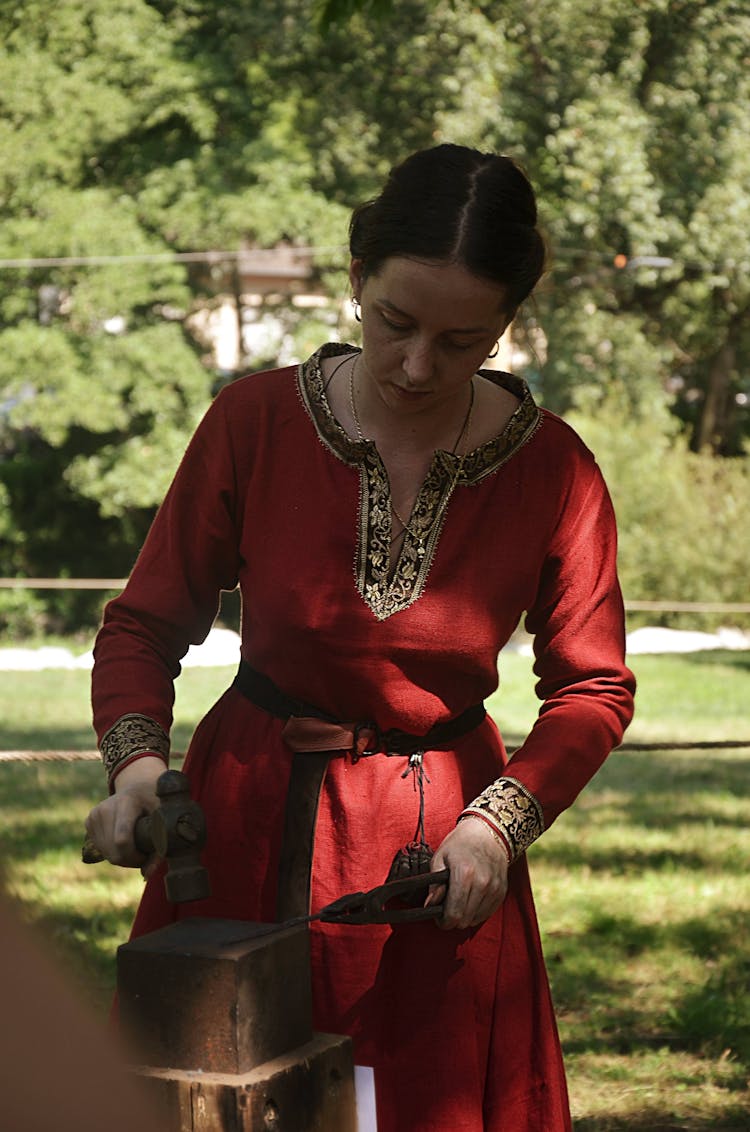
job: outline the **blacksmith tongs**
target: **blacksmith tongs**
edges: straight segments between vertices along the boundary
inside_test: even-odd
[[[417,874],[389,881],[368,891],[347,894],[334,901],[309,918],[326,923],[353,924],[396,923],[414,922],[439,917],[444,909],[441,903],[425,907],[420,904],[414,907],[414,901],[422,891],[426,897],[428,887],[435,885],[447,885],[449,878],[449,870],[445,869],[437,872]]]

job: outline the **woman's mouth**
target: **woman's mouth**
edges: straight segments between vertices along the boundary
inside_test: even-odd
[[[430,395],[430,390],[409,390],[395,384],[393,387],[398,397],[408,402],[416,402]]]

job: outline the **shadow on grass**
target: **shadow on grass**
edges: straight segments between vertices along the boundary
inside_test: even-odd
[[[741,1106],[728,1112],[721,1118],[693,1118],[677,1119],[672,1115],[650,1108],[621,1117],[594,1117],[581,1119],[573,1123],[574,1132],[748,1132],[749,1125],[748,1121],[749,1117],[747,1109]]]
[[[98,761],[76,762],[14,761],[0,764],[0,816],[16,814],[19,822],[27,823],[29,811],[49,812],[91,805],[107,790],[103,767]]]
[[[593,915],[583,932],[565,936],[548,933],[546,950],[555,998],[560,1010],[569,1015],[567,1053],[627,1053],[650,1047],[678,1050],[716,1058],[728,1050],[745,1064],[750,1063],[750,937],[747,932],[747,917],[744,910],[727,910],[708,919],[700,917],[669,923],[644,923],[626,915]],[[660,956],[680,955],[703,964],[704,978],[700,984],[691,983],[675,994],[666,1014],[642,999],[633,1000],[627,975],[629,964]],[[740,1072],[737,1086],[745,1087],[745,1076]]]
[[[721,751],[720,744],[716,748],[702,749],[679,749],[679,745],[673,749],[648,751],[627,749],[615,750],[604,764],[587,789],[606,787],[626,790],[642,804],[642,800],[662,791],[672,797],[680,791],[691,794],[719,788],[745,794],[750,760],[750,746]]]
[[[610,874],[614,880],[618,877],[632,878],[649,872],[702,871],[715,865],[716,855],[708,845],[705,851],[637,848],[632,846],[612,848],[598,848],[584,843],[558,842],[552,850],[545,850],[545,858],[557,866],[572,870],[582,868],[593,874]],[[739,850],[733,857],[725,856],[722,860],[722,870],[724,874],[734,874],[744,878],[747,873],[747,860]],[[712,825],[717,827],[725,824],[731,828],[736,828],[730,820],[724,823],[712,819]],[[690,824],[690,819],[685,819],[680,825]],[[692,819],[698,827],[705,823]],[[541,849],[535,851],[541,859],[542,853]]]
[[[694,667],[707,667],[712,666],[742,670],[750,670],[750,651],[744,650],[737,650],[725,649],[723,650],[710,650],[684,653],[680,653],[681,660]]]
[[[731,1050],[734,1067],[724,1085],[728,1093],[745,1089],[750,1052],[750,943],[744,911],[725,910],[708,918],[689,906],[675,922],[642,922],[638,912],[591,916],[583,929],[567,935],[548,932],[545,946],[553,990],[566,1030],[565,1047],[568,1054],[630,1054],[640,1050],[665,1048],[712,1060]],[[653,755],[640,752],[613,756],[592,783],[583,802],[565,817],[575,830],[591,822],[598,808],[614,806],[626,835],[608,848],[591,851],[574,838],[539,848],[555,867],[564,866],[572,876],[578,868],[632,872],[647,869],[666,874],[676,869],[707,870],[717,864],[691,843],[689,851],[641,851],[626,840],[637,828],[673,829],[707,821],[704,795],[745,796],[750,760],[740,755]],[[98,763],[0,763],[0,851],[7,860],[27,865],[48,852],[79,862],[84,813],[104,794],[103,770]],[[83,914],[69,907],[62,911],[47,908],[40,899],[30,910],[35,926],[46,936],[96,1008],[105,1012],[115,983],[115,948],[128,937],[132,909],[108,907]],[[718,1121],[702,1122],[698,1116],[682,1119],[651,1109],[622,1118],[587,1118],[576,1123],[576,1132],[741,1132],[750,1128],[749,1113],[730,1105]],[[702,970],[702,977],[675,987],[662,1010],[645,991],[634,997],[629,965],[652,963],[659,976],[674,982],[686,956],[692,971]],[[740,872],[734,856],[721,864],[724,871]]]
[[[97,747],[96,737],[92,727],[82,726],[80,727],[60,727],[10,728],[6,726],[0,726],[0,751],[25,751],[34,752],[55,750],[60,751],[83,752],[95,751]],[[195,729],[195,724],[176,722],[172,729],[171,736],[172,753],[176,757],[185,752]]]
[[[70,820],[62,823],[53,817],[31,821],[26,820],[21,824],[12,824],[0,834],[0,847],[4,847],[6,858],[11,852],[15,862],[22,863],[36,860],[42,854],[70,854],[71,862],[80,860],[85,831],[83,821]]]
[[[721,750],[716,748],[706,751],[658,751],[650,752],[618,751],[610,757],[588,786],[582,801],[569,815],[578,821],[601,805],[601,795],[616,794],[618,821],[638,827],[669,829],[691,822],[736,825],[736,819],[720,812],[710,801],[713,797],[746,799],[748,779],[750,775],[750,749]]]
[[[716,836],[722,837],[721,873],[746,876],[747,862],[741,843],[733,836],[743,827],[750,767],[750,757],[739,751],[711,752],[707,757],[705,753],[615,753],[590,783],[580,800],[560,820],[561,831],[550,840],[542,839],[533,852],[558,867],[630,877],[643,872],[706,871],[717,868]],[[613,827],[620,831],[614,839],[608,834]],[[662,845],[651,834],[664,834]]]

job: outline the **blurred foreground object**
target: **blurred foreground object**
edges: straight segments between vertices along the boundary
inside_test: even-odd
[[[0,1063],[2,1067],[2,1128],[8,1132],[106,1132],[157,1132],[157,1125],[131,1077],[126,1075],[125,1062],[114,1040],[76,998],[75,993],[38,942],[33,932],[23,925],[9,900],[0,896],[0,1000],[3,1004],[3,1025],[0,1031]]]

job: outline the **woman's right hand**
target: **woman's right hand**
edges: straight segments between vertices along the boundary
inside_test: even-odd
[[[85,824],[88,836],[105,859],[116,865],[127,867],[140,867],[145,877],[151,874],[157,864],[157,859],[153,857],[146,860],[141,852],[136,848],[134,840],[134,828],[139,817],[151,813],[160,804],[156,792],[156,782],[166,769],[164,761],[156,756],[143,756],[125,767],[115,778],[114,793],[91,810]]]

